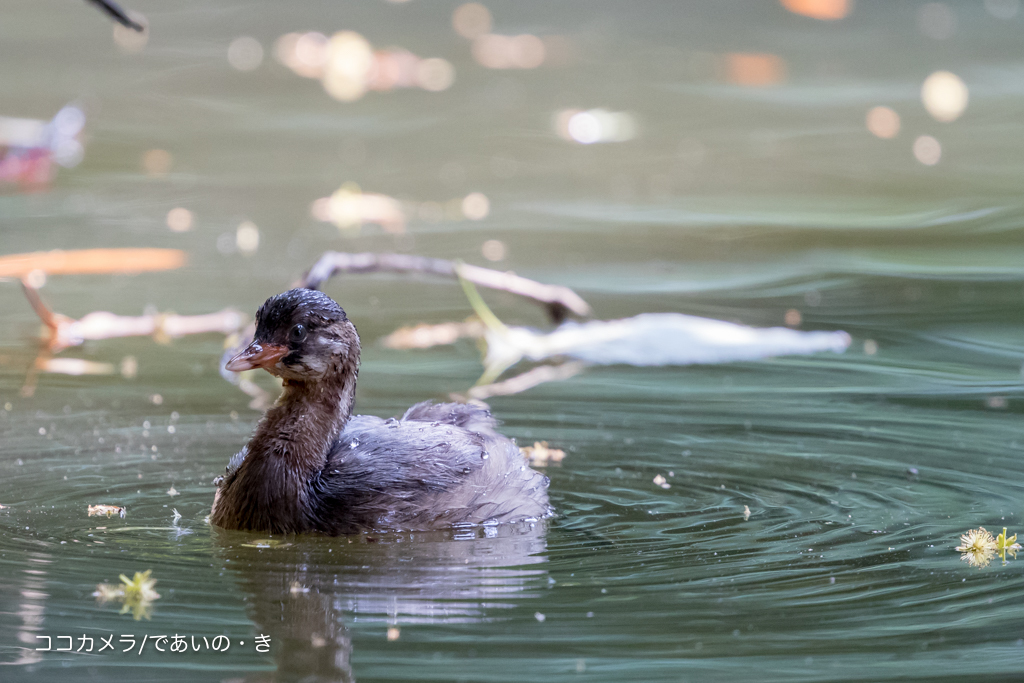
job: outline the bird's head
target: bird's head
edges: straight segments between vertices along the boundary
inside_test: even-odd
[[[261,367],[272,374],[287,380],[305,382],[317,382],[359,361],[359,339],[355,327],[348,319],[344,310],[330,297],[316,290],[298,288],[270,297],[259,309],[256,315],[256,330],[253,341],[249,346],[229,360],[225,368],[237,372]]]

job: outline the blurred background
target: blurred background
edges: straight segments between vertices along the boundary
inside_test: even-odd
[[[116,254],[90,274],[33,260],[0,263],[0,528],[0,678],[7,680],[105,680],[124,670],[135,680],[342,680],[589,681],[949,679],[963,671],[1011,676],[1024,655],[1024,629],[1016,612],[1024,581],[1013,561],[969,568],[953,549],[967,528],[1012,529],[1022,513],[1021,363],[1024,358],[1024,134],[1024,13],[1018,0],[792,0],[487,2],[132,0],[125,6],[147,29],[139,34],[77,0],[6,0],[0,25],[0,254],[99,248],[180,249],[182,263],[121,262]],[[599,367],[491,404],[521,445],[544,439],[567,454],[548,470],[559,519],[520,538],[392,539],[347,550],[326,540],[294,539],[282,550],[219,537],[204,523],[217,475],[260,417],[247,396],[217,373],[225,333],[92,340],[52,355],[38,341],[39,321],[17,281],[25,277],[52,309],[77,319],[91,312],[199,315],[234,308],[246,319],[266,297],[289,287],[325,250],[392,252],[456,259],[575,289],[603,320],[662,310],[756,325],[847,331],[854,340],[846,353],[688,368]],[[464,320],[473,311],[454,282],[389,275],[341,275],[323,288],[343,305],[364,339],[358,411],[387,416],[470,387],[483,370],[472,341],[420,351],[386,348],[379,340],[400,326]],[[36,653],[37,635],[176,633],[242,638],[250,648],[187,656]],[[151,620],[137,622],[91,597],[97,583],[148,569],[159,582]],[[504,293],[484,293],[502,321],[548,328],[542,309]],[[127,519],[89,520],[85,507],[101,503],[128,507]],[[282,647],[261,655],[250,649],[258,633],[273,633]]]

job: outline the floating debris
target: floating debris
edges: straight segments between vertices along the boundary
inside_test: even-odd
[[[653,483],[658,486],[664,489],[668,489],[671,488],[671,484],[668,483],[666,478],[660,474],[653,477]]]
[[[467,297],[477,316],[488,328],[485,335],[487,349],[484,360],[485,371],[478,384],[489,384],[506,370],[524,359],[540,361],[558,357],[574,358],[595,365],[623,364],[637,366],[711,364],[762,359],[780,355],[809,354],[823,351],[844,352],[851,342],[850,335],[841,331],[799,331],[786,328],[754,328],[723,321],[675,313],[643,313],[632,318],[606,321],[566,322],[548,334],[526,328],[505,326],[490,310],[472,283],[460,278]]]
[[[118,516],[123,519],[126,517],[126,508],[121,506],[102,504],[96,505],[88,505],[88,516],[102,516],[111,517]]]
[[[550,463],[554,464],[559,463],[565,458],[565,452],[559,449],[550,448],[547,441],[534,442],[533,446],[520,447],[520,451],[529,461],[531,465],[538,467],[545,467]]]
[[[281,548],[290,546],[291,543],[275,539],[257,539],[251,542],[240,544],[245,547],[265,549],[270,548]]]
[[[978,528],[970,530],[961,536],[961,545],[956,547],[955,550],[962,553],[961,560],[979,568],[987,566],[996,555],[997,549],[997,539],[983,527]]]
[[[157,580],[151,578],[151,569],[144,572],[135,572],[134,577],[130,579],[122,573],[119,577],[122,584],[98,584],[93,595],[100,604],[114,601],[124,603],[119,613],[124,614],[131,610],[136,621],[144,618],[150,620],[152,602],[161,597],[153,588]]]
[[[743,516],[744,521],[748,521],[751,515],[751,511],[747,505],[744,505]]]
[[[386,635],[388,641],[397,641],[400,637],[400,629],[397,627],[388,627]]]
[[[1003,527],[1002,533],[996,537],[996,552],[1000,555],[1003,565],[1007,564],[1006,554],[1010,554],[1012,558],[1016,559],[1017,551],[1021,550],[1021,545],[1016,543],[1017,535],[1015,534],[1011,537],[1007,537],[1007,528]]]
[[[166,493],[170,496],[173,497],[181,494],[176,490],[174,486],[172,485]]]

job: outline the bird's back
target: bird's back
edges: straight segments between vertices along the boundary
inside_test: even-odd
[[[414,530],[447,528],[453,525],[512,521],[550,516],[547,494],[547,477],[531,469],[515,444],[495,430],[497,424],[486,409],[469,405],[424,403],[411,407],[401,419],[384,420],[370,416],[352,416],[328,457],[328,463],[314,485],[316,501],[314,525],[334,534],[367,529]]]

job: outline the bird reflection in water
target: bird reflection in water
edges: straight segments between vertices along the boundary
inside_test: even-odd
[[[256,633],[269,635],[276,670],[272,675],[254,674],[246,681],[350,682],[356,680],[351,666],[352,636],[348,624],[356,620],[389,628],[391,639],[408,626],[482,622],[502,619],[500,611],[515,608],[522,600],[539,597],[541,589],[547,585],[545,523],[521,523],[427,532],[371,534],[336,537],[311,535],[285,536],[270,541],[254,539],[252,534],[214,529],[220,552],[239,580]]]

